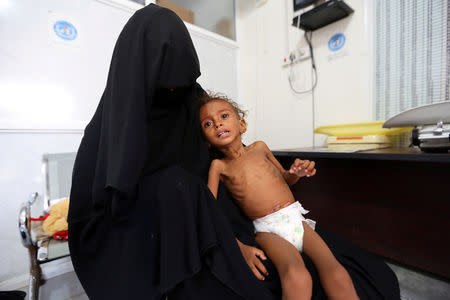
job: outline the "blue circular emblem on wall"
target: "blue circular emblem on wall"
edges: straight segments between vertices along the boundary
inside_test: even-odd
[[[343,47],[345,43],[346,39],[344,34],[340,33],[337,33],[331,37],[328,43],[328,46],[331,51],[337,51]]]
[[[64,40],[70,41],[76,39],[77,35],[77,31],[75,27],[70,23],[66,21],[58,21],[54,24],[53,28],[56,35],[60,38]]]

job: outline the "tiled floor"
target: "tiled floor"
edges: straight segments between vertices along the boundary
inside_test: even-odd
[[[450,282],[437,279],[413,270],[408,269],[390,262],[388,264],[396,274],[398,278],[400,286],[402,300],[450,300]],[[74,272],[71,272],[48,280],[46,284],[41,287],[40,299],[53,300],[88,300],[88,298],[84,292]],[[28,291],[25,287],[23,290]]]
[[[399,282],[401,293],[401,299],[404,300],[446,300],[450,299],[450,282],[443,281],[418,272],[389,262],[388,264],[396,274]]]
[[[89,300],[89,299],[85,293],[83,293],[78,295],[77,295],[67,299],[65,300]]]

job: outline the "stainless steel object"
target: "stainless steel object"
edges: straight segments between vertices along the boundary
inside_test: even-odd
[[[41,196],[37,193],[32,193],[29,197],[27,201],[22,204],[19,211],[18,222],[19,232],[22,244],[28,249],[30,262],[30,274],[28,295],[28,299],[33,300],[38,300],[39,296],[39,288],[42,283],[42,272],[40,264],[69,255],[68,248],[61,247],[61,243],[59,243],[59,248],[52,247],[52,242],[57,242],[47,235],[43,233],[39,222],[35,222],[31,223],[31,209],[34,204],[40,206],[42,203],[38,200]],[[69,196],[70,192],[72,171],[76,153],[56,153],[54,154],[46,154],[43,156],[42,169],[45,185],[44,190],[43,207],[39,207],[39,211],[44,211],[48,212],[51,205],[60,201]],[[63,252],[55,250],[64,248]],[[51,257],[50,250],[53,250]]]
[[[41,269],[37,261],[36,256],[38,248],[36,244],[32,239],[31,232],[31,215],[30,213],[31,207],[36,201],[39,197],[39,194],[36,192],[30,195],[28,201],[22,204],[19,213],[19,231],[21,238],[22,244],[28,249],[30,261],[30,273],[28,295],[28,299],[38,300],[39,296],[39,287],[41,280]]]
[[[386,121],[383,125],[384,128],[411,126],[415,126],[417,128],[412,131],[412,144],[419,147],[423,152],[448,152],[450,149],[450,101],[443,102],[417,107],[411,109],[400,113]]]

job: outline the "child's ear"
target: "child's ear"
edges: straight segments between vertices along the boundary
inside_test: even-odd
[[[247,125],[244,119],[241,119],[240,122],[240,134],[242,134],[246,132],[247,126]]]

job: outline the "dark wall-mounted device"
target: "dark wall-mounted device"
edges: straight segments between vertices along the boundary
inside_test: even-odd
[[[294,11],[296,11],[306,7],[319,0],[293,0],[293,7]]]
[[[348,16],[355,11],[350,7],[342,0],[329,0],[324,3],[300,15],[300,22],[298,23],[299,16],[295,17],[293,20],[292,26],[301,28],[306,31],[313,31],[320,28],[339,20],[344,18]]]

